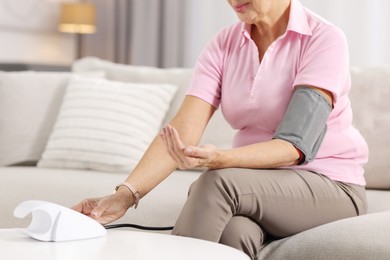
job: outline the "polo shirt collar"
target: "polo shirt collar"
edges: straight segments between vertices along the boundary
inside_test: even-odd
[[[290,9],[290,16],[287,28],[287,31],[294,31],[301,34],[306,35],[312,35],[312,31],[308,23],[306,12],[305,8],[302,5],[298,0],[291,0]]]
[[[293,31],[303,35],[312,35],[312,31],[308,23],[307,18],[306,12],[299,0],[291,0],[289,21],[287,27],[287,31]],[[251,26],[250,24],[242,23],[242,37],[240,45],[241,48],[245,43],[246,41],[251,39]]]
[[[248,40],[252,39],[251,38],[251,24],[242,23],[242,37],[240,45],[240,49],[247,41]]]

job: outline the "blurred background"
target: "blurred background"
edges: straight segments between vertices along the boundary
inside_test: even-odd
[[[21,64],[42,64],[46,66],[69,66],[75,59],[86,56],[94,56],[120,63],[164,67],[193,67],[200,52],[208,40],[222,28],[237,21],[236,16],[225,0],[91,0],[87,1],[41,0],[0,0],[0,64],[16,63]],[[389,32],[390,18],[388,14],[390,10],[390,0],[300,0],[305,6],[342,28],[347,36],[350,48],[351,65],[363,67],[390,64],[390,36]],[[84,31],[77,27],[71,28],[67,31],[58,27],[63,23],[70,23],[81,20],[91,27],[90,31]],[[77,10],[65,12],[64,5],[77,3],[93,6],[90,10],[80,9],[81,17],[76,17]]]

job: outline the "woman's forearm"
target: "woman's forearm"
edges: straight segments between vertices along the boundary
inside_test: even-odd
[[[173,172],[177,167],[177,163],[172,158],[164,145],[160,136],[156,136],[153,141],[136,167],[126,180],[128,182],[132,184],[138,191],[141,197],[145,195]],[[189,145],[197,145],[209,120],[216,109],[202,100],[194,97],[186,97],[178,113],[170,124],[175,127],[180,134],[184,142]]]
[[[176,164],[169,155],[166,151],[158,135],[153,141],[136,167],[128,177],[126,181],[134,185],[140,194],[141,198],[145,195],[168,176],[176,169]]]
[[[299,158],[299,154],[292,144],[286,141],[278,139],[274,139],[269,141],[227,150],[221,150],[218,159],[218,168],[274,168],[290,166],[296,164]]]

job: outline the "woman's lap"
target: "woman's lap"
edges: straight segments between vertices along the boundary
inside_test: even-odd
[[[205,171],[195,183],[191,186],[188,199],[177,221],[173,234],[188,236],[219,242],[225,229],[233,216],[246,216],[259,225],[260,229],[274,237],[286,237],[313,227],[343,218],[364,214],[366,210],[364,187],[336,182],[322,175],[311,172],[282,169],[258,170],[235,168]]]

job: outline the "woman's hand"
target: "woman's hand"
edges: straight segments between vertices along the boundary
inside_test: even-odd
[[[182,142],[176,129],[170,125],[166,125],[161,132],[160,135],[166,148],[170,155],[176,162],[178,168],[183,170],[197,168],[207,168],[212,169],[221,168],[221,162],[222,152],[213,145],[195,146],[185,146]]]
[[[131,207],[134,204],[132,194],[121,186],[116,193],[111,195],[99,198],[93,198],[84,200],[78,204],[72,207],[72,209],[90,217],[102,224],[107,224],[120,218],[126,213],[127,209]]]

